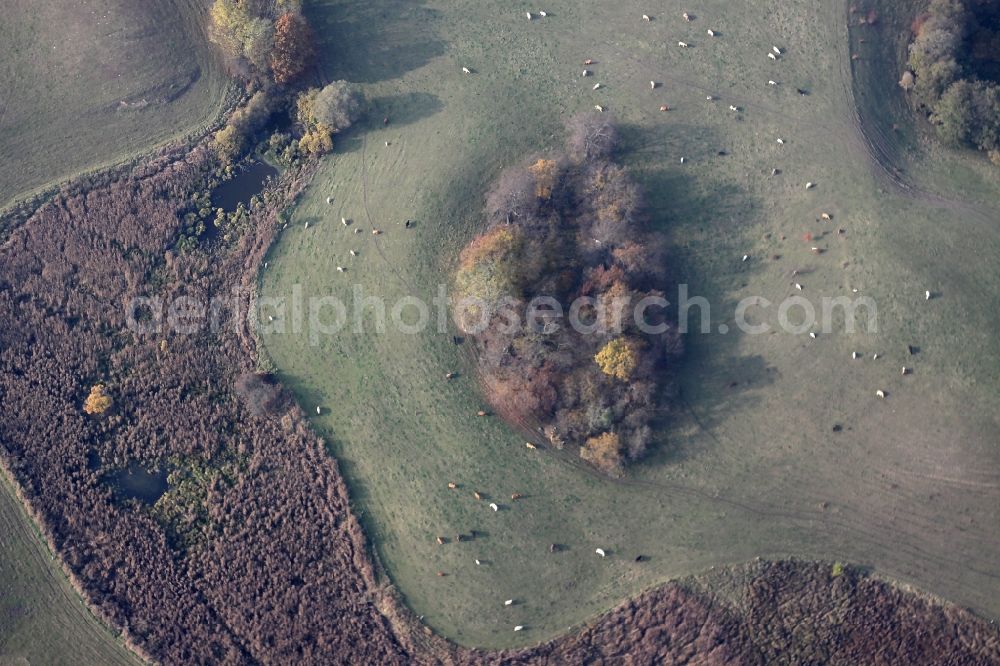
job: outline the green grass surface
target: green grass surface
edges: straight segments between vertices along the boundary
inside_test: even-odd
[[[324,75],[362,82],[375,103],[369,125],[340,139],[271,255],[262,282],[264,296],[335,295],[350,303],[352,284],[392,302],[404,296],[432,297],[449,276],[460,248],[479,230],[483,193],[501,168],[561,144],[564,119],[601,103],[619,118],[625,137],[623,157],[648,190],[653,220],[671,242],[670,270],[713,304],[713,328],[732,321],[734,303],[755,294],[780,303],[801,282],[810,301],[859,291],[879,304],[878,330],[819,336],[690,334],[686,359],[678,367],[683,399],[663,420],[658,452],[625,482],[608,481],[551,453],[526,451],[521,434],[474,413],[481,407],[466,357],[447,334],[349,329],[311,345],[306,330],[267,334],[266,347],[308,412],[325,407],[315,422],[349,479],[355,508],[404,599],[432,628],[462,644],[499,648],[547,639],[652,585],[721,564],[789,555],[855,562],[993,616],[1000,615],[998,395],[998,342],[998,176],[977,157],[945,151],[923,141],[897,97],[894,26],[889,17],[849,38],[845,5],[792,0],[764,9],[751,2],[699,2],[694,23],[683,23],[680,5],[554,1],[545,20],[526,21],[526,6],[467,0],[424,2],[313,2],[309,11],[323,40]],[[889,172],[877,166],[858,126],[860,118],[885,118],[878,127]],[[435,536],[480,531],[476,541],[437,546]],[[471,495],[476,489],[508,506],[496,515]],[[595,58],[594,77],[580,78],[585,58]],[[777,63],[765,56],[773,43],[787,50]],[[366,231],[356,235],[338,223],[343,215]],[[568,544],[568,551],[550,555],[551,542]],[[461,381],[444,382],[447,371],[464,372]],[[925,288],[941,296],[927,303]]]
[[[89,664],[113,665],[142,663],[100,622],[91,614],[70,584],[18,501],[6,479],[0,479],[0,665],[50,664],[54,665]]]
[[[201,0],[171,0],[137,3],[126,0],[50,1],[16,0],[4,3],[0,32],[0,156],[0,209],[25,194],[85,171],[120,162],[212,120],[220,111],[228,80],[209,48],[203,29],[206,3]]]

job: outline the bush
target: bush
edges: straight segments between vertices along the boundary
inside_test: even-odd
[[[337,131],[347,130],[361,115],[363,107],[363,98],[357,86],[346,81],[335,81],[318,91],[314,98],[312,112],[315,123],[324,124],[333,128]]]

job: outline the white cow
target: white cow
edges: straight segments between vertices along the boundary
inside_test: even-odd
[[[642,16],[642,20],[646,22],[650,22],[652,20],[650,16],[646,14],[643,14]]]
[[[815,184],[811,181],[806,183],[806,189],[813,189],[815,186]]]
[[[471,70],[467,67],[464,67],[463,65],[462,69],[463,73],[467,74],[471,74]]]
[[[498,512],[499,508],[497,504],[495,503],[490,503],[490,507],[494,512]]]
[[[713,29],[708,29],[706,32],[707,35],[711,37],[715,37],[716,35],[715,31],[711,30]]]
[[[505,607],[506,606],[511,606],[514,602],[514,600],[513,599],[509,599],[504,602]]]
[[[651,89],[655,89],[657,84],[656,83],[655,81],[650,81],[650,85]]]
[[[688,48],[689,45],[685,42],[683,41],[679,41],[678,44],[679,47],[684,48]]]
[[[595,83],[592,89],[594,90],[598,90],[601,86],[601,83],[597,82],[599,83]]]
[[[606,557],[606,553],[603,549],[599,548],[598,547],[595,551],[599,556],[603,558]]]
[[[768,53],[768,55],[769,59],[773,60],[777,60],[777,57],[772,53]]]
[[[530,12],[526,12],[527,19],[530,21],[533,19],[532,15]]]

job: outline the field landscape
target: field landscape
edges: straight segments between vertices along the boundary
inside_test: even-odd
[[[1000,409],[1000,285],[994,258],[1000,250],[1000,170],[981,152],[945,146],[899,82],[922,2],[831,3],[790,0],[774,7],[710,0],[696,6],[557,1],[546,7],[465,0],[305,1],[173,0],[135,7],[99,0],[79,5],[15,2],[0,26],[10,45],[0,69],[0,152],[21,156],[0,167],[0,205],[29,200],[0,224],[0,306],[10,321],[0,332],[0,463],[0,663],[646,663],[1000,663]],[[612,157],[643,190],[642,227],[662,245],[668,316],[684,328],[683,353],[666,356],[647,456],[610,475],[490,403],[477,346],[444,307],[468,247],[492,228],[485,202],[504,170],[558,157],[579,118],[612,122],[620,135]],[[216,210],[216,188],[255,159],[277,176],[233,210]],[[225,302],[221,325],[184,330],[155,311],[159,301]],[[362,93],[365,111],[332,128],[317,109],[343,80]],[[863,303],[852,321],[842,306],[794,333],[804,310],[836,298]],[[339,328],[315,305],[333,298],[360,312]],[[272,41],[265,58],[251,47],[262,34]],[[431,306],[421,327],[418,302]]]
[[[480,3],[434,3],[378,8],[348,3],[316,4],[308,10],[324,42],[323,76],[362,82],[375,107],[362,136],[348,135],[322,166],[261,276],[263,296],[335,295],[350,305],[355,284],[391,304],[408,295],[430,300],[447,280],[459,249],[477,231],[485,189],[501,168],[561,144],[565,118],[599,103],[616,115],[624,136],[622,157],[646,188],[652,220],[670,240],[670,273],[712,304],[712,331],[687,336],[678,406],[664,414],[655,455],[620,481],[607,480],[556,454],[525,449],[523,434],[481,417],[469,360],[446,332],[414,335],[351,327],[314,341],[289,329],[264,340],[282,378],[306,408],[325,407],[314,422],[349,478],[354,504],[394,584],[429,627],[462,644],[500,648],[551,637],[653,584],[756,557],[794,556],[854,562],[990,615],[996,615],[997,433],[997,365],[980,361],[997,354],[995,276],[987,257],[997,251],[996,172],[964,155],[924,146],[911,120],[897,136],[881,114],[902,113],[892,91],[898,76],[892,15],[861,27],[847,6],[789,2],[767,15],[746,4],[706,3],[687,24],[678,5],[643,23],[643,6],[553,5],[543,20]],[[763,335],[720,334],[739,299],[758,294],[776,303],[793,294],[796,281],[812,301],[860,292],[878,303],[877,330],[834,330],[815,339],[779,332]],[[526,496],[496,515],[470,495],[475,489],[500,502],[515,491]],[[471,531],[484,537],[439,547],[434,537]],[[342,216],[384,235],[355,235],[338,222]],[[593,77],[580,77],[584,59],[595,60]],[[773,43],[785,53],[775,62],[765,57]],[[612,551],[610,561],[593,556],[596,546]],[[549,554],[549,543],[567,544],[564,552]],[[452,370],[465,377],[456,383],[442,380]],[[950,194],[960,171],[963,195]],[[775,324],[775,311],[754,316]],[[350,260],[346,276],[331,269]]]
[[[223,109],[229,80],[204,37],[205,5],[195,0],[183,0],[137,4],[115,0],[90,0],[84,3],[15,1],[5,4],[0,36],[5,45],[0,77],[4,93],[0,101],[0,153],[6,157],[0,169],[0,207],[86,171],[117,164],[173,138],[211,124]]]

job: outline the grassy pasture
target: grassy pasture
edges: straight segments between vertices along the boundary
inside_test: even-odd
[[[202,29],[207,3],[197,0],[173,0],[137,3],[124,0],[49,1],[13,0],[4,4],[4,15],[0,25],[0,42],[4,43],[0,64],[0,175],[0,209],[22,195],[85,171],[116,163],[211,121],[220,111],[228,80],[209,48]]]
[[[51,664],[135,664],[142,663],[101,623],[91,614],[70,584],[20,504],[6,479],[0,479],[0,604],[0,665],[40,663]]]
[[[311,4],[310,14],[324,42],[324,76],[363,82],[375,105],[369,126],[340,140],[273,251],[261,280],[264,296],[337,296],[350,305],[353,284],[391,304],[408,295],[430,300],[449,276],[459,249],[477,232],[483,192],[500,168],[561,144],[564,118],[599,103],[617,115],[626,136],[624,158],[648,190],[653,219],[671,241],[671,271],[712,304],[712,333],[688,335],[680,405],[663,416],[659,452],[625,481],[608,481],[553,453],[526,451],[522,436],[494,420],[475,417],[479,402],[466,355],[446,331],[411,335],[367,325],[310,341],[307,328],[268,333],[266,347],[306,409],[325,408],[315,422],[348,477],[357,510],[386,568],[408,603],[434,630],[465,645],[505,647],[549,639],[652,584],[759,556],[798,556],[855,562],[992,616],[1000,616],[998,395],[997,330],[1000,287],[994,266],[1000,242],[997,175],[970,156],[944,151],[925,141],[898,104],[892,18],[849,32],[845,5],[791,0],[763,10],[752,3],[707,0],[685,24],[681,6],[670,2],[646,24],[641,3],[552,2],[549,18],[527,23],[525,6],[467,0],[371,3],[338,0]],[[720,334],[740,299],[757,294],[779,304],[797,280],[811,302],[860,290],[878,304],[878,329],[846,332],[838,319],[828,336]],[[505,507],[495,514],[471,496],[476,489]],[[776,305],[749,318],[776,324]],[[580,78],[584,58],[597,60],[592,78]],[[874,121],[884,116],[905,124],[899,133]],[[879,138],[885,169],[874,161],[871,137]],[[765,57],[772,43],[787,51],[777,63]],[[356,235],[338,222],[343,215],[366,231]],[[474,530],[480,537],[455,544],[454,535]],[[461,381],[444,382],[448,370],[463,372]],[[566,544],[564,552],[549,554],[551,542]],[[940,295],[926,303],[925,288]]]

